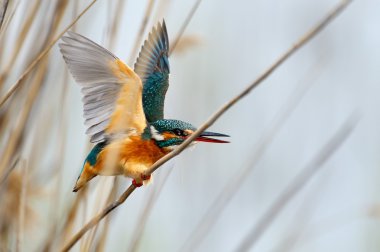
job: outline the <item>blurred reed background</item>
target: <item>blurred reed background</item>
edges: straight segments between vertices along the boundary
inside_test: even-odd
[[[289,183],[317,153],[354,111],[359,111],[361,118],[354,131],[299,194],[289,202],[250,251],[380,251],[380,212],[379,183],[380,117],[377,109],[380,105],[380,65],[379,0],[363,0],[354,2],[318,36],[283,65],[258,88],[229,111],[211,129],[230,134],[232,143],[225,145],[198,144],[158,170],[153,184],[138,190],[123,204],[73,246],[73,251],[232,251],[241,245],[243,239]],[[102,177],[94,179],[84,191],[76,194],[71,191],[90,146],[84,132],[80,89],[68,73],[54,40],[92,2],[69,0],[2,0],[0,8],[0,86],[1,94],[0,121],[1,143],[0,176],[0,251],[58,251],[93,216],[121,194],[130,183],[129,179]],[[271,0],[267,1],[228,1],[210,0],[198,1],[160,0],[99,0],[70,28],[106,47],[132,66],[142,43],[153,25],[165,17],[172,46],[178,37],[188,16],[190,21],[171,56],[171,82],[166,101],[166,117],[181,119],[200,125],[208,116],[252,81],[332,8],[338,1]],[[43,52],[49,53],[40,60],[35,61]],[[241,178],[241,183],[231,183],[235,178]]]

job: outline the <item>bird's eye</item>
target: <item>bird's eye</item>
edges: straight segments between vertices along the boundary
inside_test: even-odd
[[[186,136],[185,132],[183,130],[179,129],[174,129],[173,132],[175,134],[178,136]]]

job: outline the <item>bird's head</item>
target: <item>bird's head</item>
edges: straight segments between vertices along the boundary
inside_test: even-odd
[[[196,131],[195,127],[189,123],[178,120],[168,119],[162,119],[150,124],[150,130],[151,138],[155,140],[160,148],[167,148],[174,149],[175,147],[183,142]],[[194,142],[200,142],[223,143],[229,143],[228,141],[220,140],[211,137],[229,137],[228,135],[217,133],[204,131],[201,135],[195,138]]]

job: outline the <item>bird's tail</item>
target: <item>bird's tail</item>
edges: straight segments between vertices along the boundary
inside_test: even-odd
[[[73,189],[73,192],[77,192],[79,190],[89,181],[97,175],[92,170],[93,167],[86,161],[80,174]]]

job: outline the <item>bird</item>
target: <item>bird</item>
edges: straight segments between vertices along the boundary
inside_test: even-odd
[[[164,118],[164,105],[166,93],[168,89],[170,69],[169,62],[169,40],[165,20],[154,26],[142,46],[133,69],[105,48],[78,33],[68,31],[59,44],[60,51],[71,75],[81,88],[83,107],[84,124],[87,128],[86,133],[90,138],[90,142],[95,144],[87,156],[72,192],[76,192],[82,188],[92,179],[98,175],[105,176],[112,176],[123,175],[132,179],[132,184],[139,187],[152,178],[143,174],[151,165],[161,158],[175,149],[196,131],[196,127],[189,123],[180,120]],[[223,140],[214,137],[230,137],[225,134],[204,131],[193,142],[229,143]]]

